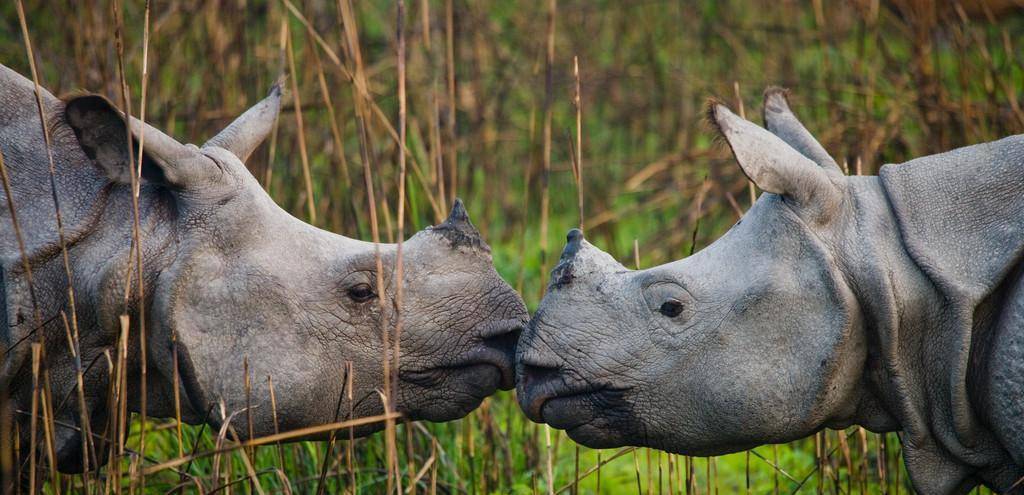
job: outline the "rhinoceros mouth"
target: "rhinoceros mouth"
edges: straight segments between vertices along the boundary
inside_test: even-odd
[[[525,323],[519,320],[497,320],[482,324],[473,332],[482,340],[469,350],[432,366],[417,369],[401,370],[398,376],[403,380],[425,388],[433,387],[453,378],[474,379],[481,369],[492,366],[500,375],[498,389],[509,390],[515,387],[515,368],[514,359],[516,346]]]
[[[425,388],[436,387],[448,380],[459,379],[474,380],[478,377],[484,375],[481,371],[485,369],[492,368],[497,371],[499,378],[497,386],[505,391],[514,387],[515,374],[512,359],[514,352],[483,345],[460,356],[452,362],[424,369],[408,370],[400,370],[399,377],[404,381]],[[494,391],[490,390],[488,394]]]
[[[580,426],[592,423],[602,416],[616,415],[616,411],[628,411],[625,397],[629,389],[608,384],[584,384],[557,389],[541,384],[537,386],[548,390],[534,391],[522,403],[527,416],[536,422],[548,424],[554,428],[569,431]]]

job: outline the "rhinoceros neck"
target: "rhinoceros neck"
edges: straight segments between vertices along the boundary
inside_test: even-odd
[[[972,428],[961,431],[945,425],[962,410],[971,410],[971,404],[954,401],[948,389],[934,385],[937,376],[953,373],[955,367],[941,363],[967,361],[975,347],[952,339],[950,328],[958,318],[950,299],[908,252],[891,200],[878,177],[851,178],[851,197],[855,206],[847,219],[837,229],[843,252],[838,258],[844,264],[860,306],[869,347],[864,374],[865,388],[855,422],[875,431],[899,430],[908,470],[917,488],[925,493],[946,493],[974,483],[1001,453],[991,450],[991,435],[982,429]],[[971,376],[960,376],[957,381],[967,388],[972,388]]]
[[[16,408],[22,408],[30,395],[31,381],[23,379],[28,367],[31,343],[44,340],[53,396],[66,397],[74,386],[75,361],[81,361],[83,368],[98,362],[104,351],[113,349],[119,327],[119,314],[130,314],[132,330],[137,330],[140,305],[134,290],[126,291],[127,280],[136,280],[136,274],[129,272],[133,229],[132,204],[129,186],[112,183],[86,156],[63,119],[63,104],[46,91],[42,94],[46,129],[51,144],[47,149],[31,83],[0,65],[0,141],[11,192],[10,199],[0,189],[0,262],[4,271],[6,324],[0,328],[0,347],[6,348],[0,371],[0,386],[7,387]],[[174,251],[169,245],[174,233],[167,217],[174,214],[174,203],[167,192],[147,187],[142,190],[139,206],[144,273],[148,288]],[[104,366],[93,366],[85,382],[91,384],[84,396],[94,421],[103,421],[102,408],[106,388]],[[76,443],[73,430],[57,429],[55,442],[59,451]],[[77,402],[57,412],[59,422],[78,424]],[[81,359],[74,359],[67,343],[65,321],[78,337]],[[70,271],[75,302],[73,306],[67,288]],[[29,262],[32,284],[24,267],[23,260]],[[14,220],[16,215],[20,237],[15,235]],[[62,248],[66,248],[68,263],[65,267]],[[61,229],[57,223],[57,205],[60,211]],[[8,207],[8,198],[13,203],[15,216]]]
[[[894,354],[901,352],[899,344],[906,331],[928,323],[938,317],[933,310],[939,302],[939,296],[930,282],[907,254],[900,240],[898,226],[878,177],[851,177],[847,179],[848,203],[841,217],[833,223],[835,258],[848,278],[861,312],[861,318],[868,344],[863,380],[864,386],[853,422],[875,431],[892,431],[900,429],[902,412],[899,395],[907,392],[902,381],[902,370],[892,368],[899,358]]]

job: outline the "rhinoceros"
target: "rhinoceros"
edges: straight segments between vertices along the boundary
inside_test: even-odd
[[[397,310],[402,316],[400,367],[392,405],[409,418],[442,421],[463,417],[498,388],[511,389],[514,383],[514,346],[529,315],[519,295],[496,273],[489,248],[457,200],[446,221],[417,233],[404,242],[403,306],[396,310],[396,245],[360,241],[315,228],[277,206],[243,164],[270,131],[278,115],[283,90],[280,85],[201,147],[180,143],[153,127],[131,119],[132,144],[143,148],[139,214],[145,301],[125,285],[136,278],[132,253],[133,222],[128,137],[124,115],[101,96],[81,95],[63,101],[42,89],[42,101],[51,143],[56,197],[59,203],[75,302],[73,315],[49,175],[49,163],[32,82],[0,65],[0,144],[14,197],[0,196],[0,246],[6,319],[0,323],[0,344],[4,351],[2,383],[21,426],[21,444],[27,452],[32,386],[30,344],[43,339],[53,401],[70,397],[55,413],[57,425],[80,425],[74,361],[85,367],[84,394],[93,434],[101,434],[108,415],[108,353],[116,360],[121,314],[130,314],[127,380],[130,411],[140,409],[139,314],[145,314],[148,416],[174,417],[176,391],[184,422],[219,424],[242,410],[233,425],[239,436],[257,436],[345,419],[382,414],[383,360],[382,328],[394,332]],[[61,471],[82,470],[81,440],[74,428],[57,426],[55,443]],[[7,201],[12,198],[34,284],[29,286]],[[63,317],[77,319],[78,356],[71,354]],[[358,436],[381,428],[373,425],[355,429]],[[251,392],[246,393],[245,360],[250,373]],[[272,379],[276,410],[270,396]]]
[[[764,193],[725,235],[689,258],[642,270],[630,270],[585,240],[580,230],[572,230],[540,306],[522,336],[517,353],[518,399],[529,419],[563,429],[575,440],[593,447],[637,445],[702,457],[795,440],[823,429],[861,425],[874,432],[898,431],[913,486],[922,493],[961,493],[980,483],[1001,491],[1010,489],[1024,473],[1024,134],[882,167],[880,176],[847,176],[792,113],[783,90],[769,89],[765,96],[765,129],[739,117],[718,101],[709,104],[709,118],[729,145],[742,170]]]

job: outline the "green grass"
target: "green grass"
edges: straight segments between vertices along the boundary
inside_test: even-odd
[[[760,92],[770,84],[792,88],[794,109],[839,161],[873,174],[882,164],[1023,132],[1024,67],[1018,42],[1024,32],[1024,17],[1007,15],[996,23],[962,19],[944,10],[934,26],[892,12],[828,3],[817,20],[813,2],[561,0],[558,4],[551,99],[550,231],[539,232],[547,2],[454,1],[456,142],[446,137],[445,1],[408,0],[409,147],[413,155],[408,184],[408,233],[436,222],[438,187],[433,158],[455,147],[459,177],[458,192],[492,247],[498,272],[522,292],[531,310],[536,307],[567,230],[579,222],[569,151],[574,122],[572,56],[579,55],[583,89],[583,171],[587,238],[630,266],[636,239],[643,267],[678,259],[721,235],[749,204],[746,179],[701,123],[701,104],[708,95],[722,96],[735,108],[742,99],[748,118],[759,121]],[[342,134],[351,186],[345,184],[318,85],[311,50],[319,50],[279,0],[251,0],[247,2],[154,2],[147,119],[183,141],[201,142],[263,94],[286,65],[280,42],[282,22],[288,25],[298,69],[289,82],[301,95],[319,226],[366,240],[370,235],[350,81],[320,52]],[[909,491],[895,435],[865,435],[865,444],[855,429],[823,433],[829,455],[817,456],[814,438],[708,460],[673,457],[675,467],[692,463],[696,493],[736,493],[749,487],[753,493],[845,493],[865,484],[871,492]],[[545,493],[547,477],[544,428],[525,421],[510,393],[500,393],[463,421],[411,428],[411,459],[406,450],[408,425],[398,427],[400,467],[421,467],[432,455],[432,438],[437,440],[437,488],[443,493]],[[44,86],[58,93],[83,88],[119,99],[111,4],[101,1],[26,3],[27,15]],[[354,7],[373,100],[395,122],[394,1],[361,1]],[[281,117],[275,157],[263,146],[247,164],[262,183],[272,168],[271,195],[301,219],[307,216],[293,109],[290,104]],[[286,477],[295,493],[314,492],[326,454],[336,461],[347,445],[340,441],[329,454],[322,442],[284,445],[283,464],[275,446],[257,448],[254,466],[266,491],[282,491]],[[679,492],[689,476],[679,468],[670,475],[667,454],[638,449],[601,468],[601,493],[667,493],[670,481]],[[378,194],[395,210],[398,171],[395,145],[378,121],[370,121],[370,150]],[[353,444],[358,494],[384,491],[385,450],[382,433]],[[141,79],[143,3],[124,2],[126,68],[136,108]],[[294,2],[348,67],[334,1]],[[13,1],[0,6],[0,61],[27,75],[28,71]],[[198,460],[187,468],[209,490],[225,480],[242,480],[223,491],[249,491],[240,455],[222,458],[218,482],[212,457]],[[555,431],[554,488],[566,486],[575,476],[576,445]],[[172,428],[148,433],[146,455],[153,463],[177,458],[178,444]],[[215,440],[208,429],[185,428],[185,452],[213,450]],[[168,471],[147,478],[147,492],[163,493],[179,481]],[[328,494],[349,486],[343,463],[329,466]],[[581,472],[615,452],[579,448]],[[847,470],[838,435],[848,434],[853,472]],[[594,492],[598,476],[590,475],[580,485],[580,493]],[[393,238],[393,218],[382,218],[382,238]],[[422,5],[429,5],[430,32],[422,32]],[[428,470],[418,489],[423,493],[433,476]],[[432,127],[441,135],[442,149],[435,149]],[[544,234],[550,252],[540,253]],[[435,99],[443,120],[435,120]]]

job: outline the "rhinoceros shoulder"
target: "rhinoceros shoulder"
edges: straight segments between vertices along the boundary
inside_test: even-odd
[[[904,243],[910,255],[947,295],[979,301],[992,291],[1021,260],[1024,253],[1024,135],[1016,135],[996,141],[960,148],[944,153],[918,158],[901,164],[884,166],[880,173],[881,180],[896,215]]]

